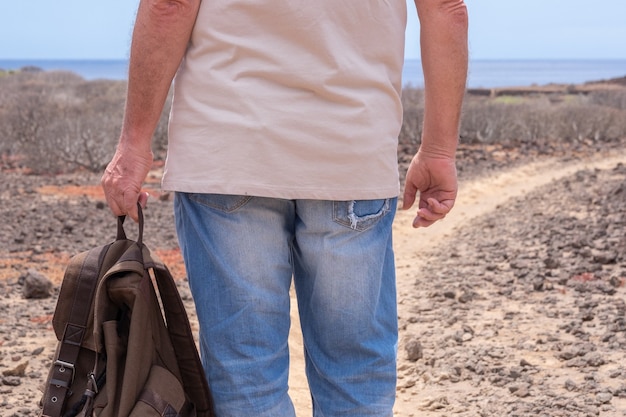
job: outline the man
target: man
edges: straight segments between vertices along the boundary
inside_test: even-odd
[[[295,416],[288,390],[289,287],[294,279],[305,346],[306,367],[315,416],[391,416],[395,397],[397,333],[395,282],[391,232],[398,191],[397,136],[403,120],[400,100],[406,14],[405,0],[206,0],[142,0],[139,7],[132,41],[127,102],[119,146],[101,181],[112,213],[137,218],[136,202],[145,206],[147,195],[140,189],[152,163],[151,139],[171,83],[176,74],[163,188],[176,191],[175,210],[177,229],[200,324],[200,348],[219,416]],[[408,170],[402,208],[409,209],[420,192],[414,227],[428,226],[443,218],[453,206],[457,191],[455,154],[467,66],[467,10],[462,0],[415,0],[421,24],[421,50],[425,81],[425,114],[422,143]]]

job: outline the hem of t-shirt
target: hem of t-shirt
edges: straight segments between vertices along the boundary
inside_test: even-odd
[[[302,199],[343,201],[360,200],[368,200],[399,197],[399,185],[372,188],[354,187],[347,188],[327,187],[313,187],[309,188],[242,184],[229,184],[201,183],[163,180],[161,187],[163,191],[191,193],[214,194],[243,195],[259,197],[276,198],[291,200]]]

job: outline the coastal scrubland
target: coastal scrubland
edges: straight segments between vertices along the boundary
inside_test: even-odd
[[[120,129],[125,100],[126,82],[111,80],[86,80],[74,73],[59,71],[44,71],[30,68],[24,71],[0,72],[0,153],[2,168],[22,168],[34,173],[66,173],[81,170],[100,172],[107,164],[115,147]],[[593,147],[605,147],[626,135],[626,82],[624,78],[580,85],[555,85],[509,89],[468,89],[463,112],[460,141],[460,152],[478,146],[488,146],[525,153],[553,154],[576,144]],[[398,158],[402,166],[414,154],[420,142],[423,113],[423,90],[405,86],[402,96],[404,119],[399,138]],[[167,120],[170,103],[169,98],[154,136],[154,150],[157,160],[164,158],[167,146]]]
[[[394,222],[394,248],[396,256],[399,332],[396,417],[488,416],[611,417],[626,416],[626,185],[626,78],[572,85],[557,84],[523,88],[467,90],[457,161],[460,185],[455,208],[444,220],[426,229],[411,229],[413,211],[399,211]],[[50,323],[68,257],[114,239],[117,222],[107,209],[99,183],[100,174],[114,151],[120,128],[126,85],[123,81],[85,80],[73,73],[31,70],[0,75],[0,251],[0,417],[39,416],[40,390],[57,345]],[[154,139],[155,165],[145,185],[152,196],[145,211],[146,227],[144,241],[167,263],[176,278],[194,329],[198,329],[174,227],[172,197],[158,188],[166,148],[167,103]],[[401,175],[419,145],[423,115],[423,90],[408,88],[403,90],[404,120],[397,150]],[[303,345],[293,296],[289,391],[299,417],[311,415],[311,401],[304,372]],[[36,276],[50,280],[52,290],[47,298],[28,298],[25,282]]]

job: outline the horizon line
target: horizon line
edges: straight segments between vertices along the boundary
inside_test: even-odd
[[[474,58],[470,57],[468,61],[626,61],[626,57],[597,57],[583,58],[579,57],[573,58],[564,57],[556,58],[552,57],[548,58],[536,57],[505,57],[501,58],[491,57],[480,57]],[[6,58],[0,57],[0,61],[128,61],[130,58],[125,58],[115,57],[111,58],[103,57],[85,57],[81,58],[73,57],[66,58],[54,57],[43,57],[37,58],[31,57],[13,58],[15,57]],[[415,61],[421,61],[421,58],[417,57],[405,57],[404,60]]]

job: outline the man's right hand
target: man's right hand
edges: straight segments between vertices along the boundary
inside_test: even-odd
[[[137,222],[138,220],[138,215],[137,202],[145,209],[148,197],[148,192],[142,192],[141,188],[148,173],[152,166],[153,160],[153,155],[150,149],[139,149],[125,146],[120,143],[113,158],[106,168],[101,180],[101,184],[103,188],[107,202],[114,215],[118,216],[127,215]]]

